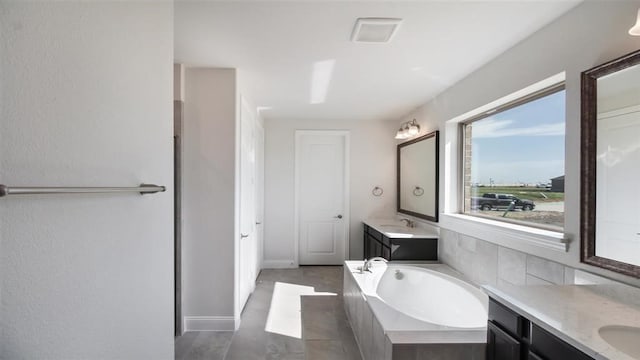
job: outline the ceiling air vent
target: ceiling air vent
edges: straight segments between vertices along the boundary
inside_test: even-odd
[[[372,43],[387,43],[391,41],[402,21],[402,19],[396,18],[358,18],[355,25],[351,39],[353,42]]]

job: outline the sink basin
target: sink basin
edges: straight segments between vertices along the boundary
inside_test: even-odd
[[[392,232],[407,233],[411,232],[411,228],[401,226],[397,225],[380,225],[381,228],[385,231]]]
[[[433,234],[420,228],[412,228],[401,225],[395,224],[383,224],[377,226],[379,231],[382,231],[387,236],[391,238],[403,238],[422,237],[426,237],[433,236]]]
[[[607,325],[609,326],[604,326],[599,329],[599,336],[614,348],[636,359],[640,359],[640,328],[636,327],[616,325]]]

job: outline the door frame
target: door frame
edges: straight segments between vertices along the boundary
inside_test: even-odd
[[[184,325],[182,309],[182,211],[182,173],[183,151],[183,119],[184,103],[180,100],[174,100],[174,123],[173,152],[174,168],[173,172],[174,178],[174,259],[174,336],[182,336],[184,332]]]
[[[300,173],[300,149],[302,137],[306,135],[318,135],[344,137],[344,197],[343,201],[344,207],[343,221],[345,225],[344,244],[344,254],[345,260],[349,259],[350,239],[350,167],[350,130],[295,130],[295,134],[294,187],[294,266],[299,267],[299,243],[300,239],[299,232]]]
[[[259,112],[256,117],[255,128],[255,135],[256,145],[258,145],[258,139],[260,139],[260,149],[261,157],[256,156],[256,186],[255,195],[256,205],[259,205],[259,210],[256,206],[256,222],[260,221],[260,225],[256,223],[256,236],[258,233],[258,227],[262,227],[262,235],[258,240],[258,275],[262,268],[264,261],[264,210],[265,174],[264,170],[265,166],[265,131],[264,127],[259,120]],[[258,146],[256,146],[256,155],[258,151]],[[259,213],[262,218],[257,218]],[[260,199],[259,204],[258,203],[258,199]]]

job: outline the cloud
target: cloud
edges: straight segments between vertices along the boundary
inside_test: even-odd
[[[513,136],[563,136],[565,133],[565,124],[560,122],[559,123],[543,124],[531,127],[512,127],[512,125],[516,123],[512,120],[499,120],[492,118],[488,118],[480,122],[473,123],[472,128],[472,138],[493,138]]]

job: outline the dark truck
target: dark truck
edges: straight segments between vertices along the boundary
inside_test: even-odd
[[[471,208],[484,210],[499,209],[508,209],[510,210],[519,209],[526,211],[532,210],[536,207],[533,201],[525,199],[520,199],[510,194],[485,193],[482,197],[471,197]],[[513,207],[509,207],[513,204]]]

